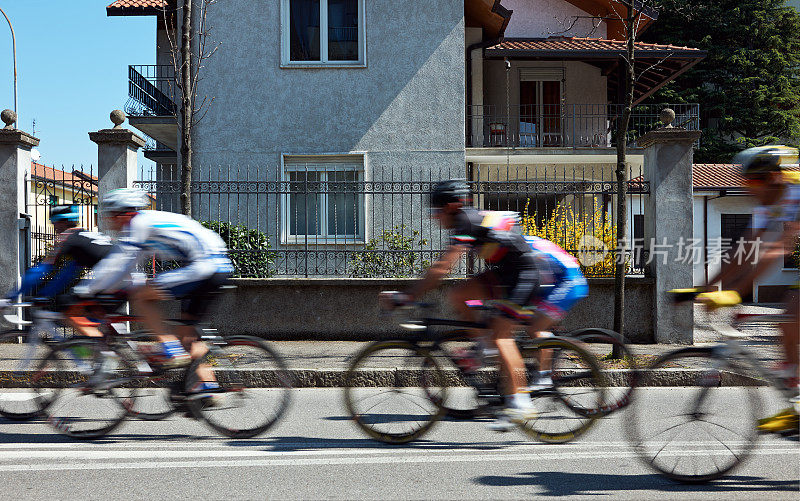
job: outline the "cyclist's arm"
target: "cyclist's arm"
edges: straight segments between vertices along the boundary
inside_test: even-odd
[[[37,287],[45,276],[53,269],[53,265],[48,262],[43,262],[25,271],[25,273],[22,278],[20,287],[11,291],[6,295],[6,299],[11,299],[19,295],[28,295]]]
[[[783,232],[776,238],[768,238],[762,242],[757,263],[751,267],[743,267],[742,273],[733,281],[733,288],[743,295],[749,292],[754,281],[778,262],[786,255],[787,249],[791,249],[793,241],[797,234],[795,224],[787,225]],[[765,231],[759,237],[769,236]]]
[[[140,255],[141,249],[130,244],[120,243],[102,260],[91,270],[93,278],[84,280],[73,289],[76,294],[89,296],[104,292],[117,290],[126,277],[133,271]]]
[[[53,297],[60,293],[64,292],[73,280],[79,275],[81,268],[78,264],[72,261],[61,268],[57,274],[39,291],[37,295],[43,297]]]
[[[448,274],[459,259],[469,248],[461,245],[450,245],[439,259],[429,267],[422,279],[413,285],[407,292],[414,298],[419,298],[427,292],[437,287],[444,277]]]

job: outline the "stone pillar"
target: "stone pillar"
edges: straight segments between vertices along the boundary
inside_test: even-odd
[[[138,150],[147,143],[143,138],[129,130],[121,127],[126,117],[122,110],[113,110],[110,115],[114,127],[89,133],[90,139],[98,145],[98,199],[110,191],[121,188],[132,187],[137,174]],[[102,230],[102,220],[100,224]]]
[[[645,248],[649,253],[649,270],[654,279],[654,334],[656,343],[670,343],[693,344],[693,308],[691,304],[675,307],[666,293],[669,289],[693,287],[693,268],[692,259],[682,259],[681,252],[685,253],[693,236],[693,193],[692,180],[693,146],[701,135],[701,131],[690,131],[670,126],[675,114],[666,109],[662,114],[662,119],[667,125],[662,128],[649,132],[637,140],[638,145],[644,149],[644,176],[651,184],[645,215]],[[685,247],[681,249],[681,241]]]
[[[12,126],[16,121],[16,113],[7,109],[0,112],[0,117],[6,125],[0,132],[0,233],[2,237],[0,245],[0,295],[19,285],[21,267],[27,266],[27,262],[21,262],[28,257],[20,254],[20,242],[27,246],[29,242],[22,241],[20,237],[27,227],[27,221],[25,217],[27,188],[25,184],[25,172],[31,169],[31,149],[39,144],[40,140]]]

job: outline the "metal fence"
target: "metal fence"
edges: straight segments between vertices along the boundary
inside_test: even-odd
[[[606,104],[501,105],[468,105],[467,112],[467,147],[526,147],[537,148],[580,147],[599,148],[616,146],[618,123],[625,105]],[[660,112],[666,107],[673,109],[677,115],[673,125],[690,130],[699,130],[699,104],[676,104],[672,105],[638,105],[634,107],[629,124],[628,141],[630,146],[635,147],[637,138],[649,131],[661,126]]]
[[[63,204],[75,204],[79,206],[80,226],[89,229],[97,230],[96,206],[97,202],[97,177],[93,166],[74,166],[57,168],[34,163],[25,179],[26,191],[26,211],[28,222],[29,243],[24,253],[26,255],[21,264],[25,268],[40,260],[55,243],[56,233],[49,220],[51,207]]]
[[[549,238],[580,258],[587,275],[598,277],[613,276],[613,251],[617,245],[615,219],[617,194],[613,164],[577,165],[498,165],[468,164],[464,167],[433,169],[363,167],[363,163],[323,165],[313,161],[281,167],[238,167],[209,169],[195,168],[191,185],[194,217],[223,235],[241,277],[410,277],[419,275],[448,245],[448,233],[429,217],[427,201],[431,188],[438,180],[456,177],[469,179],[475,204],[478,208],[519,212],[524,233]],[[628,187],[628,238],[623,243],[630,253],[628,268],[630,274],[644,274],[642,247],[645,211],[649,187],[639,167],[630,169]],[[175,169],[152,169],[143,170],[136,185],[150,192],[159,210],[179,211],[180,180]],[[463,260],[455,274],[471,274],[481,270],[481,261],[473,256]]]

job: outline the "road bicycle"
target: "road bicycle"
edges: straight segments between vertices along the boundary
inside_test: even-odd
[[[628,436],[640,457],[651,467],[666,477],[685,483],[703,483],[722,477],[741,464],[755,447],[759,437],[756,425],[762,414],[762,396],[758,389],[768,385],[776,389],[786,401],[795,395],[785,384],[782,378],[764,366],[754,351],[743,343],[744,334],[737,328],[743,324],[780,322],[789,319],[786,314],[751,314],[735,313],[731,318],[731,308],[718,308],[716,312],[709,312],[706,321],[698,324],[719,334],[723,340],[711,346],[695,346],[683,348],[664,354],[642,372],[640,388],[637,392],[626,425]],[[670,371],[683,376],[683,387],[680,399],[670,398],[668,393],[646,388],[660,385],[661,378]],[[698,292],[673,292],[675,302],[694,300]]]
[[[387,443],[404,443],[420,438],[448,413],[460,418],[494,417],[503,406],[502,380],[496,368],[497,360],[490,358],[483,360],[484,368],[479,368],[474,355],[469,353],[473,343],[467,340],[464,329],[487,329],[487,322],[471,322],[440,318],[423,317],[401,319],[400,326],[409,332],[409,337],[373,342],[353,357],[345,376],[344,400],[349,413],[358,427],[371,437]],[[597,410],[604,406],[605,386],[604,375],[595,358],[580,344],[572,340],[555,337],[526,340],[521,347],[528,372],[538,370],[538,355],[543,349],[552,351],[552,386],[530,391],[536,412],[535,417],[519,425],[520,429],[533,439],[553,443],[567,442],[583,434],[603,414]],[[432,305],[417,303],[405,313],[414,316]],[[451,327],[441,333],[436,327]],[[488,302],[480,308],[492,308]]]
[[[264,432],[276,423],[286,410],[290,399],[291,379],[283,359],[263,340],[247,336],[222,337],[198,328],[198,337],[208,350],[184,369],[165,369],[152,357],[158,342],[152,334],[145,332],[129,332],[125,324],[138,321],[137,317],[125,314],[96,312],[105,306],[102,301],[93,300],[82,303],[83,308],[91,311],[102,323],[103,338],[77,337],[57,344],[39,364],[31,377],[31,386],[41,395],[50,395],[43,410],[49,422],[61,433],[77,439],[93,439],[108,434],[120,425],[127,416],[151,420],[163,419],[178,410],[204,422],[223,435],[234,438],[249,438]],[[220,388],[201,398],[193,398],[191,391],[202,378],[218,382]],[[179,319],[168,322],[179,325]]]

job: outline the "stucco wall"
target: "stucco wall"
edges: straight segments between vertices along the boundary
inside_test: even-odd
[[[514,11],[505,33],[506,38],[517,37],[546,37],[556,35],[601,38],[605,38],[607,33],[605,21],[600,22],[598,26],[594,29],[595,19],[576,19],[577,16],[588,16],[588,14],[569,3],[562,0],[503,0],[501,5]]]
[[[710,194],[708,204],[708,239],[710,243],[721,237],[721,214],[752,214],[756,201],[750,196],[730,196],[715,198],[716,194]],[[798,272],[794,270],[783,270],[783,260],[773,266],[761,277],[754,282],[754,300],[758,300],[758,288],[762,286],[783,285],[790,285],[797,282]],[[703,234],[703,198],[701,194],[696,194],[693,201],[694,219],[694,237],[702,242]],[[701,261],[694,266],[694,281],[696,285],[705,284],[704,265]],[[719,271],[721,263],[713,262],[708,265],[709,278],[713,278]]]
[[[233,280],[237,288],[223,297],[215,314],[210,316],[213,326],[226,334],[250,334],[272,339],[341,339],[345,340],[374,339],[396,335],[400,330],[392,317],[381,315],[377,303],[377,294],[382,290],[401,290],[408,287],[410,282],[406,280],[351,280],[329,279],[312,280],[268,279],[264,280]],[[590,295],[575,306],[565,322],[566,328],[594,327],[613,328],[613,280],[590,280]],[[652,281],[645,279],[628,279],[626,283],[626,333],[633,342],[652,342]],[[443,305],[445,290],[458,281],[450,279],[445,287],[430,294],[426,299]],[[452,315],[448,308],[430,312],[434,315]]]

